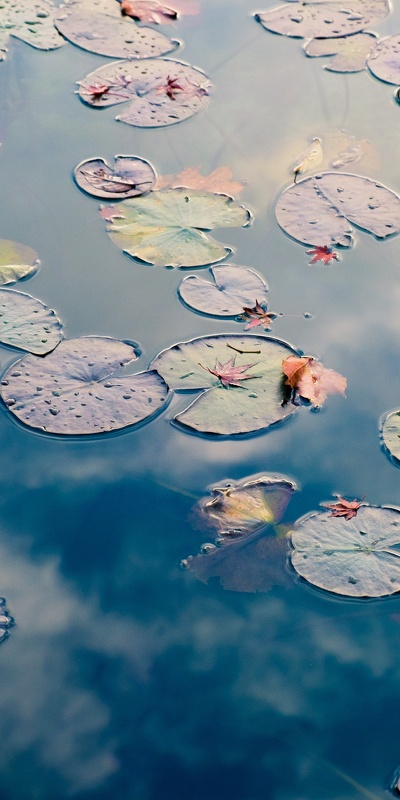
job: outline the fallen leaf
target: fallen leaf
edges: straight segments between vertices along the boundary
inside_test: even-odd
[[[282,362],[282,369],[287,378],[286,382],[292,389],[296,389],[299,381],[305,369],[309,364],[311,357],[302,357],[290,356]]]
[[[321,165],[323,158],[323,152],[321,138],[315,137],[306,149],[298,158],[294,166],[292,171],[294,175],[294,180],[295,184],[298,175],[314,169]]]
[[[197,167],[188,168],[175,175],[160,176],[157,180],[156,189],[186,187],[184,188],[196,189],[216,193],[222,193],[234,198],[244,189],[245,181],[232,181],[233,175],[232,171],[229,167],[225,166],[216,169],[206,176],[201,175]]]
[[[251,321],[245,326],[245,330],[249,330],[258,326],[263,326],[265,330],[270,330],[272,321],[278,316],[276,313],[268,312],[267,308],[258,303],[257,299],[254,308],[248,307],[243,307],[243,314],[241,315],[241,319]]]
[[[107,206],[100,206],[100,212],[99,210],[100,215],[103,219],[107,221],[111,221],[114,219],[123,219],[123,213],[122,215],[117,206],[113,205]]]
[[[155,0],[119,0],[121,5],[121,13],[131,17],[136,20],[159,24],[167,24],[175,21],[178,15],[194,15],[199,13],[200,9],[199,4],[193,0],[172,0],[172,2],[165,5]]]
[[[235,366],[236,356],[232,356],[224,365],[217,359],[214,368],[204,367],[200,362],[199,365],[206,370],[220,379],[222,385],[226,388],[232,386],[242,388],[240,382],[244,380],[261,377],[253,374],[251,375],[243,375],[247,370],[257,365],[257,362],[252,364],[247,364],[239,366]]]
[[[339,393],[344,396],[347,383],[346,379],[341,375],[333,370],[325,368],[322,364],[311,357],[299,357],[291,356],[283,361],[282,368],[284,373],[287,377],[286,384],[290,386],[301,397],[309,401],[315,407],[320,407],[326,401],[328,394]]]
[[[354,501],[349,501],[345,499],[338,495],[338,501],[331,503],[321,503],[321,506],[331,510],[330,516],[335,517],[343,517],[347,520],[349,520],[356,516],[358,509],[362,506],[362,501],[352,500]]]
[[[331,260],[340,260],[338,253],[325,245],[323,246],[318,246],[310,250],[306,251],[308,255],[312,255],[314,256],[309,263],[313,264],[319,261],[323,261],[325,265],[329,264]]]

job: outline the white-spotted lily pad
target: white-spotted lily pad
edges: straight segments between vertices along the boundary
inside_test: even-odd
[[[18,281],[32,277],[37,271],[40,263],[36,252],[30,247],[10,240],[0,239],[0,285],[6,285],[14,283]]]
[[[368,59],[367,64],[369,69],[375,77],[385,82],[398,85],[400,82],[400,33],[396,35],[380,40]]]
[[[84,102],[97,108],[101,108],[130,101],[124,113],[116,117],[117,120],[139,127],[154,127],[167,126],[185,120],[207,107],[210,84],[206,75],[198,69],[187,64],[170,59],[157,58],[138,61],[120,61],[100,67],[79,82],[79,95]]]
[[[77,184],[83,191],[94,196],[107,199],[121,199],[140,195],[148,191],[156,184],[156,174],[150,163],[144,159],[134,156],[116,155],[114,167],[110,167],[105,160],[100,158],[86,160],[77,165],[74,171],[74,177]]]
[[[388,451],[396,460],[400,461],[400,409],[397,409],[390,412],[384,417],[381,430],[383,442]]]
[[[44,305],[41,301],[26,294],[14,290],[4,289],[0,291],[0,343],[9,345],[39,355],[43,355],[53,350],[63,338],[62,325],[55,312]]]
[[[347,6],[334,0],[295,0],[289,3],[255,15],[263,27],[272,32],[292,37],[303,38],[321,38],[340,37],[361,31],[385,18],[390,10],[388,0],[351,0]]]
[[[150,365],[150,369],[156,369],[173,390],[182,391],[203,392],[186,409],[175,417],[176,421],[189,429],[208,434],[233,435],[264,430],[291,415],[297,408],[291,403],[285,401],[284,377],[282,371],[282,361],[290,355],[299,355],[290,345],[276,339],[248,334],[240,335],[231,334],[208,336],[177,344],[158,355]]]
[[[311,513],[298,521],[292,535],[293,552],[291,554],[291,561],[296,572],[311,584],[333,593],[353,597],[381,597],[400,591],[400,510],[396,508],[378,507],[362,504],[355,516],[348,520],[342,517],[333,516],[327,512]]]
[[[36,48],[44,50],[53,50],[65,44],[65,40],[56,30],[54,26],[54,15],[57,11],[50,0],[22,0],[18,2],[14,0],[2,0],[0,7],[0,60],[4,59],[7,49],[7,44],[10,36],[17,38]]]
[[[392,191],[378,182],[362,176],[343,173],[327,172],[316,176],[307,178],[285,190],[278,199],[275,211],[277,220],[282,229],[296,240],[305,244],[320,246],[340,245],[344,247],[350,247],[353,241],[351,223],[380,239],[400,231],[400,197]]]
[[[105,337],[82,337],[77,339],[65,340],[50,354],[41,359],[30,355],[13,364],[4,375],[1,384],[1,396],[10,411],[21,421],[30,427],[51,433],[72,435],[101,433],[117,430],[149,420],[164,406],[168,393],[168,387],[158,373],[149,371],[133,375],[118,375],[120,368],[136,360],[140,353],[136,347],[128,343]]]
[[[217,242],[203,231],[223,227],[248,226],[251,220],[250,212],[230,197],[182,188],[161,191],[154,191],[145,196],[130,199],[118,205],[118,216],[107,222],[107,230],[113,242],[129,255],[152,265],[186,267],[207,265],[223,259],[233,251]]]
[[[334,39],[313,39],[306,44],[304,48],[308,57],[333,56],[329,63],[323,67],[330,71],[343,73],[358,72],[366,69],[368,58],[376,45],[377,39],[376,35],[372,33],[363,32],[349,36],[341,37]]]
[[[8,630],[14,623],[14,621],[7,610],[5,598],[0,598],[0,643],[6,639],[8,635]]]
[[[268,286],[263,277],[253,270],[245,267],[229,264],[214,267],[210,269],[213,282],[208,281],[195,275],[190,275],[183,280],[178,289],[179,298],[188,306],[196,311],[213,316],[232,317],[241,314],[244,306],[254,306],[256,299],[260,304],[267,303],[268,293]]]
[[[69,8],[62,8],[55,19],[55,25],[58,31],[69,41],[83,49],[101,55],[117,58],[144,59],[164,55],[176,49],[180,43],[176,40],[171,39],[163,34],[150,28],[140,27],[127,17],[117,17],[94,11],[81,10],[78,5]]]

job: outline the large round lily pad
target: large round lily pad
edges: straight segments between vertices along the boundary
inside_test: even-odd
[[[53,50],[65,44],[65,40],[56,30],[54,26],[54,15],[57,11],[50,0],[12,0],[2,0],[0,7],[0,60],[4,59],[7,49],[7,44],[10,36],[17,38],[38,49],[47,50]]]
[[[105,337],[83,337],[62,342],[51,354],[41,358],[28,356],[13,364],[4,375],[1,384],[1,397],[9,409],[17,418],[30,427],[57,434],[93,434],[116,430],[146,421],[161,409],[167,399],[168,387],[160,375],[152,371],[131,375],[118,375],[120,368],[134,361],[140,354],[135,345]]]
[[[332,593],[353,597],[381,597],[400,591],[400,509],[387,507],[377,507],[364,504],[358,510],[356,516],[349,520],[323,512],[310,514],[298,521],[292,535],[292,544],[294,549],[290,556],[294,568],[298,574],[314,585]]]
[[[400,409],[396,409],[387,414],[383,419],[381,431],[383,442],[388,451],[396,460],[400,461]]]
[[[6,285],[14,283],[20,280],[32,277],[37,271],[40,263],[36,252],[30,247],[10,240],[0,239],[0,285]]]
[[[185,63],[169,59],[156,58],[137,61],[120,61],[100,67],[79,82],[79,95],[84,102],[97,108],[130,102],[123,114],[116,117],[117,120],[139,127],[154,127],[167,126],[185,120],[207,107],[210,83],[206,75],[198,69]]]
[[[178,188],[162,191],[152,191],[148,195],[130,199],[118,205],[118,216],[107,222],[107,229],[113,242],[129,255],[156,266],[184,266],[189,267],[206,265],[226,258],[232,251],[212,238],[203,231],[221,227],[246,226],[250,224],[251,218],[250,212],[233,199],[227,196],[182,188]]]
[[[351,223],[378,238],[384,238],[400,231],[400,197],[380,183],[363,176],[333,172],[326,172],[319,175],[307,178],[285,190],[278,199],[275,211],[277,220],[282,229],[296,240],[306,244],[318,246],[339,244],[344,247],[350,247],[353,240]]]
[[[129,58],[144,59],[164,55],[178,48],[179,42],[168,37],[161,33],[150,28],[140,27],[128,17],[117,17],[101,13],[97,11],[87,11],[78,7],[73,6],[60,9],[55,19],[55,25],[58,31],[69,41],[83,49],[101,55],[117,58]]]
[[[387,0],[353,0],[348,6],[334,0],[291,0],[293,1],[267,11],[258,12],[255,16],[264,28],[275,33],[298,38],[311,38],[316,37],[325,38],[345,36],[363,30],[385,18],[389,12],[389,4]]]
[[[176,421],[188,428],[206,434],[232,435],[263,430],[291,415],[297,408],[291,403],[285,403],[285,378],[282,372],[282,361],[290,355],[299,355],[289,344],[276,339],[248,334],[239,335],[232,334],[201,337],[190,341],[177,344],[158,355],[150,365],[150,369],[156,369],[173,390],[203,391],[186,409],[175,417]]]
[[[0,294],[0,342],[39,355],[43,355],[53,350],[63,338],[62,324],[54,312],[37,299],[27,294],[8,289],[1,289]]]
[[[395,35],[379,41],[367,61],[368,67],[372,74],[379,79],[387,83],[400,85],[400,34]]]
[[[156,174],[152,166],[147,160],[134,156],[116,155],[114,167],[110,167],[104,159],[100,158],[89,159],[78,164],[74,171],[74,177],[78,186],[87,193],[105,199],[122,199],[140,195],[150,190],[156,182]]]
[[[213,282],[203,279],[196,275],[191,275],[184,278],[178,289],[179,298],[191,308],[202,313],[215,316],[232,317],[242,313],[245,306],[254,306],[256,299],[260,304],[268,302],[268,286],[262,276],[250,268],[229,264],[209,268]]]

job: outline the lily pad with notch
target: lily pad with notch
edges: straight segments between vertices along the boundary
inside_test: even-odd
[[[152,189],[155,184],[157,176],[154,169],[148,161],[137,156],[121,155],[115,155],[115,167],[110,167],[105,159],[99,158],[85,160],[79,163],[74,170],[74,179],[78,186],[86,193],[105,199],[122,199],[141,195]]]
[[[292,0],[292,2],[264,11],[255,14],[256,21],[260,22],[263,27],[269,31],[290,37],[303,38],[328,38],[345,36],[364,30],[369,26],[378,23],[388,15],[390,9],[388,0],[353,0],[346,8],[340,3],[324,0]]]
[[[40,263],[38,256],[35,250],[30,247],[11,240],[0,239],[0,285],[8,285],[32,277],[38,270]]]
[[[266,304],[268,297],[268,285],[260,274],[249,268],[230,264],[210,268],[210,272],[213,282],[203,279],[196,275],[191,275],[184,278],[178,288],[178,295],[185,304],[194,310],[207,315],[221,317],[235,317],[243,312],[243,306],[253,306],[256,300],[261,304]]]
[[[30,355],[13,364],[4,375],[1,384],[1,396],[8,409],[25,425],[48,433],[69,435],[94,434],[123,429],[149,420],[164,407],[168,398],[168,387],[162,377],[153,370],[132,375],[119,374],[122,367],[136,360],[140,353],[137,345],[106,337],[93,336],[63,341],[53,352],[42,358]]]
[[[63,338],[62,324],[54,312],[37,299],[27,294],[11,289],[0,289],[0,343],[28,351],[37,355],[47,354],[55,348]]]
[[[361,503],[355,516],[348,520],[341,516],[334,516],[326,512],[315,512],[307,515],[297,522],[291,536],[293,549],[290,558],[295,571],[308,582],[329,592],[354,598],[375,598],[389,595],[400,591],[400,509],[393,507],[379,507]]]
[[[35,48],[48,51],[56,49],[65,44],[65,40],[54,27],[54,16],[57,11],[50,0],[24,0],[20,3],[15,0],[2,0],[0,10],[0,60],[5,60],[8,41],[11,36],[21,40]]]
[[[398,462],[400,462],[400,409],[395,409],[384,416],[381,425],[381,433],[383,444],[391,456]]]
[[[367,67],[367,59],[373,51],[378,40],[375,34],[367,32],[360,32],[353,35],[331,39],[314,38],[305,44],[304,49],[307,56],[311,57],[332,56],[331,61],[323,66],[328,71],[344,73],[350,73],[364,71]]]

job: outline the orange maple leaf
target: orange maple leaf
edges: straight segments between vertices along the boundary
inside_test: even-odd
[[[356,516],[358,509],[362,506],[362,501],[352,500],[354,501],[348,501],[340,496],[338,496],[337,502],[333,503],[321,503],[321,506],[330,509],[332,513],[329,515],[332,517],[343,517],[347,520],[349,520]]]

